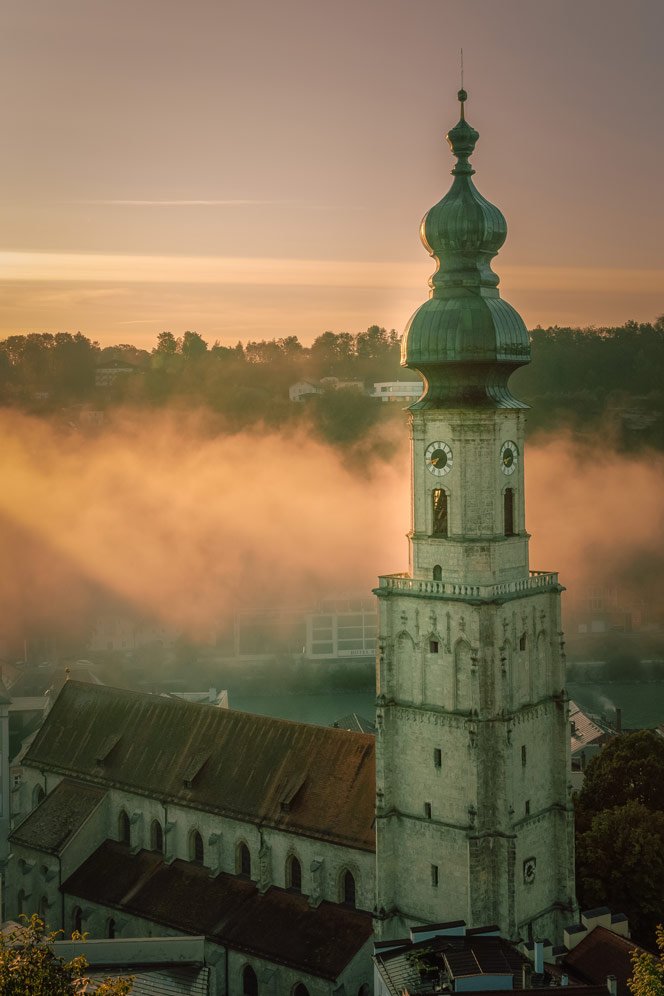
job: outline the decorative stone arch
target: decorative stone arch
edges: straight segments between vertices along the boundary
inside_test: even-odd
[[[201,866],[205,864],[205,847],[202,834],[197,827],[192,827],[189,833],[188,840],[188,856],[190,861]]]
[[[131,845],[131,825],[129,815],[124,807],[120,809],[118,816],[118,840],[127,845]]]
[[[438,582],[442,582],[443,578],[442,565],[436,564],[433,568],[432,575],[432,579]]]
[[[258,978],[255,970],[252,965],[247,963],[242,967],[241,974],[242,996],[258,996],[259,990]]]
[[[301,861],[294,850],[290,850],[286,858],[285,867],[285,876],[286,888],[290,889],[297,892],[302,892],[302,865]]]
[[[405,629],[396,635],[394,642],[394,654],[396,697],[399,701],[412,702],[414,695],[414,684],[415,642],[410,634]]]
[[[236,841],[235,850],[235,869],[237,874],[251,879],[252,865],[251,851],[247,842],[243,837]]]
[[[346,864],[340,870],[337,879],[337,892],[339,904],[340,903],[353,908],[357,908],[358,904],[357,902],[360,878],[359,870],[355,864]]]
[[[472,649],[468,640],[464,637],[460,637],[454,645],[453,655],[454,659],[453,672],[453,708],[460,712],[470,712],[472,707],[472,690],[471,669]]]

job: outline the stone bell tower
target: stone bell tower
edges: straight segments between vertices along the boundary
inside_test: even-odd
[[[461,919],[474,926],[496,923],[507,937],[547,936],[555,943],[575,913],[572,810],[567,783],[569,742],[558,574],[529,569],[523,477],[525,407],[507,387],[510,374],[531,359],[527,331],[519,314],[500,297],[491,261],[506,240],[507,228],[503,214],[477,192],[469,159],[479,136],[464,118],[465,91],[460,90],[461,119],[446,137],[456,159],[450,191],[424,216],[420,238],[437,263],[429,298],[412,317],[403,338],[402,364],[420,372],[426,381],[424,395],[410,407],[412,490],[409,573],[380,577],[377,593],[380,609],[377,673],[377,932],[387,938],[400,935],[409,925]]]

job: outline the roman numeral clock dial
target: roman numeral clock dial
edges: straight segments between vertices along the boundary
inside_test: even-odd
[[[448,444],[440,441],[436,441],[429,444],[425,452],[425,462],[428,469],[433,475],[438,477],[446,475],[451,471],[453,464],[453,456],[452,451]]]

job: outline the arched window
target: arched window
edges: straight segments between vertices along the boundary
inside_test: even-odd
[[[76,906],[72,912],[72,925],[73,931],[78,933],[82,933],[82,911],[80,907]]]
[[[346,870],[342,878],[342,902],[347,905],[355,907],[356,903],[356,886],[354,877],[351,872]]]
[[[251,855],[248,847],[245,842],[240,842],[238,845],[236,855],[236,873],[250,878],[251,876]]]
[[[442,581],[442,567],[439,565],[435,565],[433,569],[433,581]]]
[[[302,874],[300,861],[292,854],[287,861],[287,874],[286,876],[287,886],[291,889],[298,892],[302,892]]]
[[[157,820],[152,820],[150,837],[151,845],[151,851],[158,851],[163,853],[163,831],[160,822]]]
[[[514,522],[514,492],[512,488],[506,488],[504,494],[504,536],[511,536],[515,535]]]
[[[43,800],[45,796],[45,792],[43,787],[37,783],[33,790],[32,798],[33,804],[33,808],[36,808]]]
[[[258,980],[254,969],[248,965],[244,968],[242,977],[243,985],[243,996],[258,996]]]
[[[306,986],[301,983],[297,983],[294,987],[292,991],[292,996],[309,996],[309,992]]]
[[[118,837],[119,841],[127,845],[131,843],[130,821],[127,813],[123,808],[118,815]]]
[[[190,860],[198,864],[203,865],[204,863],[204,846],[202,836],[197,830],[193,830],[190,836]]]
[[[358,991],[358,996],[369,996],[370,991],[368,983],[363,983],[360,987]]]
[[[519,640],[519,647],[520,651],[525,651],[527,647],[527,635],[525,631],[521,636]]]
[[[114,939],[116,935],[116,923],[113,918],[109,918],[107,922],[106,935],[108,939]]]
[[[448,537],[448,496],[446,491],[442,488],[435,488],[432,492],[432,535],[442,537]]]

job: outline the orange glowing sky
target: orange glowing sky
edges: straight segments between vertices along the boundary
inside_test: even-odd
[[[661,193],[664,153],[661,123],[663,8],[661,0],[386,0],[190,0],[57,0],[6,0],[2,13],[0,83],[6,96],[1,118],[4,151],[0,166],[0,336],[29,331],[81,330],[101,342],[153,343],[159,330],[196,329],[212,342],[296,334],[306,343],[326,329],[357,331],[373,322],[400,329],[424,297],[431,264],[418,240],[419,217],[448,190],[451,160],[442,135],[457,120],[458,48],[464,46],[469,119],[482,135],[474,159],[480,191],[504,210],[511,231],[496,264],[503,294],[520,310],[528,325],[608,323],[651,319],[664,310],[664,216]]]

